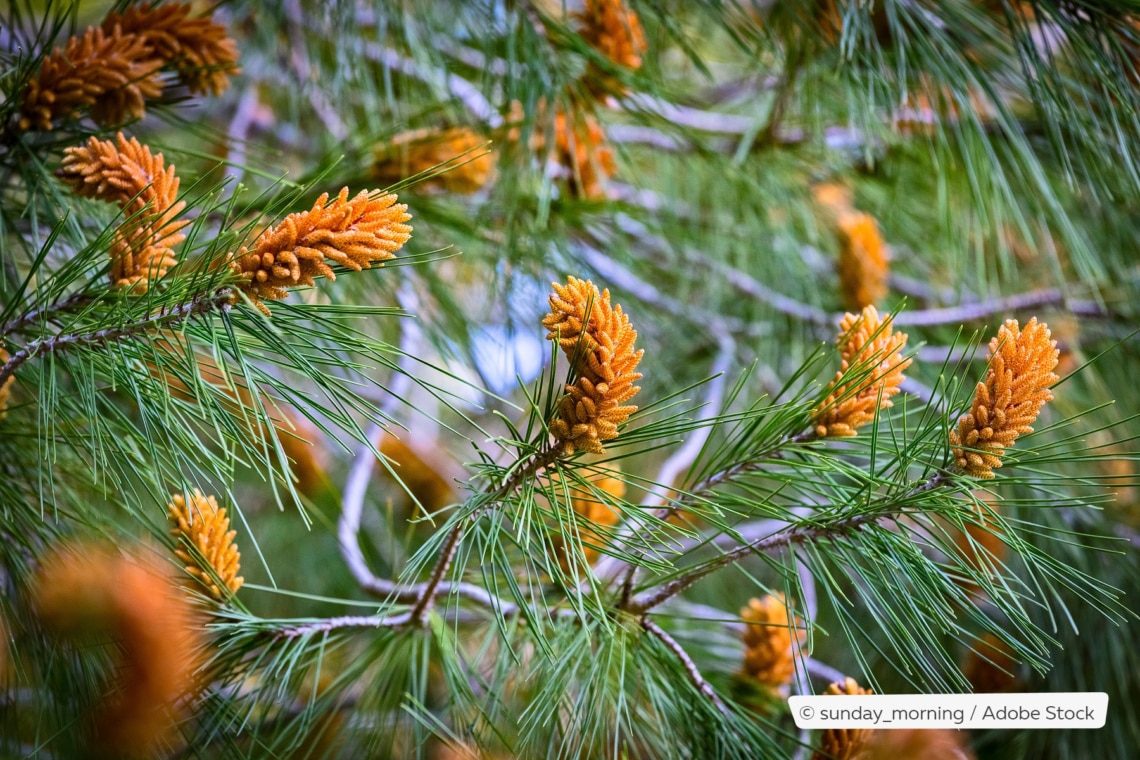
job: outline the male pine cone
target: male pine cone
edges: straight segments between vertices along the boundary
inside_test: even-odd
[[[868,760],[864,754],[873,733],[873,729],[863,728],[828,728],[822,732],[819,747],[813,755],[811,760]],[[844,683],[832,683],[826,691],[826,695],[864,695],[873,694],[872,690],[862,688],[854,679],[847,677]]]
[[[636,411],[636,406],[626,404],[641,388],[632,384],[643,376],[635,370],[644,352],[634,349],[636,334],[620,305],[611,306],[609,290],[600,292],[591,281],[569,277],[567,285],[553,284],[554,292],[548,299],[552,310],[542,321],[548,331],[547,339],[558,339],[560,346],[571,362],[577,379],[573,384],[564,386],[567,393],[559,403],[557,418],[551,422],[550,431],[562,447],[563,455],[568,456],[577,451],[604,453],[602,442],[617,438],[617,427]]]
[[[151,281],[161,278],[178,262],[173,249],[186,238],[181,231],[190,221],[177,219],[187,204],[177,199],[180,183],[173,165],[165,167],[163,154],[152,155],[150,149],[133,138],[127,139],[120,131],[114,141],[101,141],[91,136],[86,145],[67,148],[57,176],[80,196],[115,204],[122,210],[126,219],[113,236],[110,250],[112,261],[111,281],[115,287],[131,287],[136,294],[146,292]]]
[[[233,272],[244,280],[239,286],[265,312],[261,299],[281,299],[287,296],[287,288],[300,285],[313,285],[315,276],[323,276],[335,281],[335,274],[330,265],[339,264],[357,272],[391,259],[410,237],[412,229],[406,222],[411,218],[405,204],[396,203],[397,197],[391,194],[382,195],[363,191],[350,200],[347,186],[331,202],[327,193],[321,195],[309,211],[290,214],[278,225],[263,232],[250,247],[243,247],[232,265]]]
[[[1054,372],[1059,360],[1059,352],[1047,326],[1034,318],[1021,330],[1016,320],[1007,320],[989,344],[989,366],[984,380],[978,384],[970,412],[960,417],[957,431],[951,431],[949,438],[955,463],[966,474],[979,479],[990,479],[994,477],[993,469],[1001,467],[1005,451],[1021,434],[1033,432],[1032,426],[1045,403],[1054,399],[1048,388],[1060,379]]]
[[[240,571],[240,554],[233,540],[237,532],[229,529],[230,522],[225,508],[219,508],[213,496],[206,496],[196,489],[187,498],[180,494],[174,494],[168,508],[169,517],[174,524],[171,534],[176,539],[182,539],[196,550],[200,557],[192,556],[185,547],[176,549],[175,554],[185,565],[186,571],[200,581],[217,600],[224,600],[224,595],[214,579],[219,579],[231,595],[243,585],[243,578],[237,575]]]
[[[837,342],[842,356],[841,370],[829,386],[830,394],[815,412],[814,423],[816,435],[820,437],[844,437],[857,435],[857,428],[873,421],[878,410],[892,407],[891,398],[899,392],[904,370],[911,365],[911,359],[902,357],[901,353],[905,346],[908,335],[893,331],[891,314],[881,317],[874,306],[867,306],[858,314],[846,314],[840,324],[840,335]]]
[[[772,689],[778,689],[791,682],[795,672],[795,653],[793,649],[793,638],[799,642],[803,642],[803,630],[796,630],[796,625],[788,611],[783,595],[770,595],[763,599],[753,598],[741,611],[741,618],[746,625],[742,639],[745,647],[743,669],[745,674]]]
[[[630,70],[638,70],[642,64],[642,56],[648,48],[645,33],[637,13],[631,9],[625,8],[622,0],[586,0],[585,8],[575,16],[581,24],[580,35],[614,64]],[[620,92],[624,90],[621,84],[601,71],[591,62],[587,85],[595,90]]]

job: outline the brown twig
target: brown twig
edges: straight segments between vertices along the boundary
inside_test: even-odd
[[[37,356],[60,353],[78,348],[98,346],[120,341],[159,327],[167,327],[178,324],[192,317],[228,307],[232,300],[230,288],[224,288],[210,295],[203,295],[176,307],[164,308],[144,319],[119,327],[78,334],[59,335],[32,341],[11,355],[10,359],[0,367],[0,385],[7,381],[22,364]]]
[[[690,681],[701,694],[712,702],[721,713],[727,717],[731,717],[730,713],[711,685],[701,674],[695,663],[681,645],[666,632],[648,618],[642,617],[641,626],[645,631],[659,640],[678,658],[685,670]]]
[[[849,535],[867,526],[877,524],[886,519],[898,516],[898,511],[860,513],[827,525],[797,525],[779,533],[738,547],[707,563],[692,569],[658,587],[647,591],[630,599],[623,609],[631,614],[643,615],[662,603],[686,590],[703,578],[724,567],[753,554],[766,553],[779,548]],[[938,472],[926,481],[908,491],[902,501],[937,488],[948,481],[948,472]]]
[[[28,311],[4,324],[0,329],[0,335],[6,335],[13,331],[22,329],[31,324],[42,321],[48,321],[59,315],[94,302],[95,297],[85,293],[76,293],[48,306]]]
[[[561,453],[561,447],[553,446],[536,452],[520,466],[488,497],[484,503],[469,515],[457,521],[445,541],[437,561],[427,581],[419,586],[419,592],[410,614],[410,623],[414,625],[422,625],[426,615],[438,594],[444,576],[450,568],[457,552],[466,526],[479,518],[488,507],[501,501],[517,490],[524,480],[539,473],[558,459]]]

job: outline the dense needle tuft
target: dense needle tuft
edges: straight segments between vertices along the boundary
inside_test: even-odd
[[[984,380],[978,384],[970,412],[960,418],[957,430],[949,434],[955,463],[960,470],[975,478],[989,479],[994,477],[993,469],[1001,467],[1005,451],[1022,433],[1029,433],[1044,404],[1054,399],[1048,388],[1060,379],[1054,372],[1059,360],[1059,352],[1047,326],[1034,318],[1021,330],[1016,320],[1007,320],[989,344],[989,366]]]
[[[578,519],[578,532],[582,547],[582,556],[586,564],[592,564],[599,556],[601,547],[605,546],[609,539],[605,529],[616,525],[621,519],[620,509],[616,504],[625,496],[626,486],[620,475],[620,469],[616,463],[602,468],[601,472],[590,478],[591,489],[569,483],[571,506]],[[554,538],[554,546],[562,570],[569,572],[575,566],[559,535]]]

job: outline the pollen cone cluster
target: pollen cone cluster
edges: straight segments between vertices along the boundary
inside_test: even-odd
[[[161,94],[162,83],[159,71],[163,62],[154,56],[150,47],[142,37],[113,30],[109,32],[93,27],[69,39],[62,49],[57,48],[44,59],[38,75],[29,81],[22,97],[19,127],[24,130],[50,131],[57,119],[71,118],[88,108],[93,121],[103,126],[111,126],[142,117],[145,113],[145,101]]]
[[[205,18],[189,19],[190,4],[169,3],[156,7],[150,4],[135,5],[120,13],[111,13],[100,27],[89,27],[81,34],[72,37],[45,58],[38,74],[29,81],[20,99],[19,129],[51,130],[57,120],[76,117],[85,109],[100,126],[113,126],[144,116],[146,100],[158,97],[165,86],[160,71],[172,65],[178,72],[180,80],[196,93],[220,93],[228,84],[227,76],[236,71],[237,47],[224,28]]]
[[[886,296],[888,289],[887,281],[889,274],[888,249],[880,233],[877,221],[870,215],[862,212],[853,211],[840,214],[836,222],[839,245],[839,257],[837,265],[841,291],[848,308],[858,309],[875,304]]]
[[[593,200],[605,199],[607,195],[605,181],[616,173],[617,166],[612,148],[608,144],[606,134],[596,117],[572,104],[552,110],[543,99],[536,106],[535,127],[525,147],[542,160],[556,167],[557,175],[568,178],[569,192],[572,197]],[[526,116],[520,102],[513,101],[504,122],[504,140],[507,145],[521,147],[522,125]]]
[[[83,634],[90,631],[112,639],[118,658],[116,679],[91,716],[94,756],[118,756],[125,748],[144,757],[159,744],[172,738],[176,723],[175,702],[196,689],[195,674],[201,663],[204,641],[184,594],[178,592],[172,579],[157,565],[101,547],[79,546],[58,550],[44,558],[33,588],[36,611],[47,630],[76,639],[79,646],[92,644]]]
[[[590,114],[568,114],[560,111],[555,118],[555,143],[557,160],[569,173],[572,194],[577,197],[594,200],[606,198],[605,181],[616,173],[616,165],[612,150],[606,142],[606,135],[595,117]]]
[[[229,86],[229,75],[239,73],[236,65],[239,55],[235,41],[229,37],[225,28],[208,18],[190,18],[192,3],[142,3],[128,7],[123,12],[109,14],[101,27],[109,33],[117,29],[122,35],[138,35],[151,47],[153,55],[160,59],[164,65],[172,65],[178,73],[179,81],[193,93],[219,95]]]
[[[622,0],[586,0],[584,11],[575,15],[581,26],[579,34],[614,64],[632,70],[640,69],[642,62],[642,56],[647,49],[646,37],[638,16],[634,11],[625,7]],[[588,84],[604,91],[618,91],[622,89],[620,83],[591,67]]]
[[[813,755],[811,760],[869,760],[868,749],[873,733],[873,729],[859,728],[829,728],[822,732],[819,747]],[[873,690],[863,689],[854,679],[847,677],[844,683],[832,683],[824,694],[831,695],[863,695],[872,694]]]
[[[873,306],[868,306],[859,314],[846,314],[839,324],[841,332],[837,343],[842,359],[840,371],[829,386],[830,393],[814,414],[815,433],[821,437],[844,437],[857,435],[857,428],[873,421],[878,411],[892,406],[891,398],[899,393],[904,371],[912,361],[901,356],[908,335],[893,331],[891,314],[881,317]]]
[[[391,259],[410,237],[411,227],[404,223],[410,219],[406,205],[396,203],[396,196],[362,191],[350,200],[347,188],[343,188],[331,202],[327,193],[321,195],[309,211],[290,214],[278,225],[263,232],[250,247],[243,247],[232,265],[233,271],[245,281],[239,286],[266,312],[262,299],[280,299],[286,297],[289,287],[312,284],[319,275],[335,281],[332,265],[340,265],[358,272]]]
[[[1047,326],[1034,318],[1021,330],[1016,320],[1007,320],[989,344],[989,366],[984,380],[978,384],[970,412],[960,418],[957,430],[949,433],[953,457],[958,468],[970,476],[981,479],[994,478],[993,470],[1000,467],[1005,450],[1022,434],[1032,432],[1032,426],[1045,403],[1054,398],[1048,388],[1059,380],[1054,371],[1058,363],[1058,351]]]
[[[214,579],[220,579],[230,595],[236,593],[243,583],[243,579],[237,575],[240,570],[240,554],[233,540],[237,532],[229,529],[230,522],[225,508],[219,508],[214,497],[204,495],[196,488],[188,498],[180,494],[171,495],[172,500],[168,507],[168,514],[174,526],[171,533],[176,539],[181,539],[197,551],[194,555],[184,547],[176,549],[175,554],[185,565],[186,571],[200,581],[216,599],[223,600],[225,596]]]
[[[795,653],[793,649],[793,640],[802,643],[804,635],[803,630],[798,630],[787,608],[784,596],[770,594],[761,599],[752,597],[746,607],[741,609],[741,617],[746,626],[743,634],[744,652],[743,673],[775,691],[790,683],[795,673]]]
[[[557,418],[550,424],[550,432],[561,445],[563,455],[568,456],[577,451],[604,453],[603,442],[618,437],[617,429],[638,407],[626,403],[641,389],[632,384],[643,376],[635,370],[643,355],[643,350],[634,350],[636,335],[620,305],[611,306],[608,289],[600,293],[592,281],[570,277],[566,285],[553,284],[554,290],[549,299],[551,311],[542,321],[548,332],[547,339],[557,338],[562,349],[572,363],[577,379],[574,384],[565,386],[567,395],[560,401]]]
[[[462,127],[443,130],[425,129],[406,132],[377,147],[372,168],[372,178],[387,186],[446,164],[439,173],[421,182],[416,187],[437,191],[441,190],[458,194],[472,194],[483,188],[493,178],[495,171],[495,155],[483,149],[488,141],[469,128]]]
[[[180,181],[175,174],[175,166],[165,167],[163,154],[153,155],[148,147],[119,133],[114,141],[101,141],[92,136],[85,145],[66,149],[58,176],[80,196],[115,204],[123,211],[125,221],[116,232],[111,243],[112,268],[111,279],[114,286],[131,288],[136,292],[146,292],[151,281],[161,278],[177,263],[173,247],[186,239],[181,230],[190,222],[176,219],[186,205],[177,199]]]

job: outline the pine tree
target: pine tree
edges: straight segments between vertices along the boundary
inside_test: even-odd
[[[0,14],[0,749],[2,757],[961,758],[1129,757],[1140,744],[1140,658],[1133,644],[1140,579],[1135,389],[1140,191],[1140,5],[1132,1],[506,0],[499,2],[64,3],[12,0]],[[788,695],[969,691],[1108,691],[1110,716],[1102,731],[798,731],[787,706]]]

